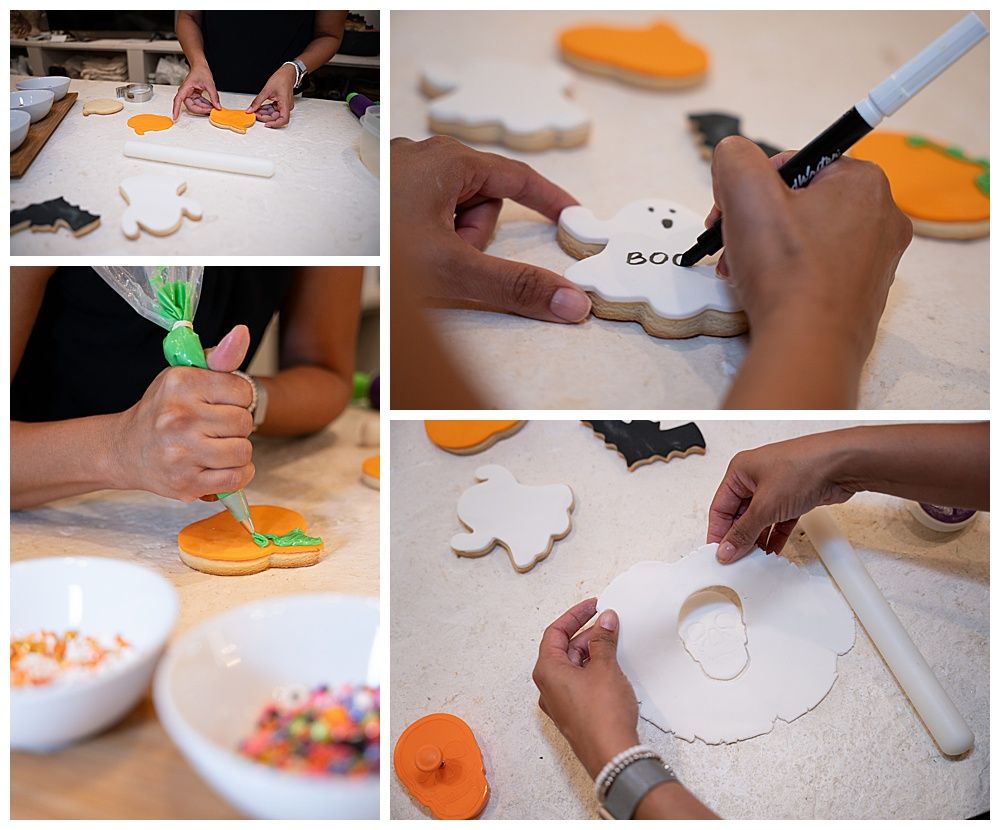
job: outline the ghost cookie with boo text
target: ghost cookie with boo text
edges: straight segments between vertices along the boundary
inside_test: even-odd
[[[681,255],[704,229],[701,219],[682,205],[663,199],[642,199],[627,204],[611,219],[598,219],[592,211],[579,205],[566,208],[560,215],[557,236],[559,245],[579,261],[568,268],[564,276],[589,293],[594,315],[609,320],[638,322],[652,336],[672,339],[705,335],[730,337],[747,331],[747,319],[729,285],[716,275],[714,264],[684,268],[677,264]]]

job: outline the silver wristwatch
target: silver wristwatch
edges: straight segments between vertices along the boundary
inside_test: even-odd
[[[661,784],[678,781],[677,777],[671,768],[658,757],[641,757],[630,761],[613,779],[606,791],[601,807],[602,815],[619,820],[632,819],[638,805],[648,792]]]
[[[248,408],[253,418],[254,431],[263,423],[266,417],[268,402],[268,394],[265,386],[257,379],[241,371],[237,370],[231,373],[244,379],[251,385],[252,391],[252,401]]]
[[[296,79],[294,85],[294,89],[299,89],[303,82],[307,73],[307,67],[301,59],[297,58],[293,60],[284,62],[282,65],[291,65],[295,69],[296,75]]]

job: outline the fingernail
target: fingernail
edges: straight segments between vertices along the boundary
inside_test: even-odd
[[[735,554],[736,550],[735,546],[730,542],[723,541],[719,546],[717,553],[717,560],[723,563],[727,563],[732,559]]]
[[[222,348],[226,346],[230,340],[234,337],[235,329],[233,329],[217,344],[216,348]]]
[[[601,614],[598,621],[600,626],[604,629],[610,631],[616,631],[618,624],[617,614],[611,610],[607,610]]]
[[[591,303],[585,292],[569,288],[560,288],[553,294],[550,304],[550,310],[554,315],[567,322],[580,322],[590,313]]]

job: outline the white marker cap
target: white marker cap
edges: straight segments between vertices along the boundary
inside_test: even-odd
[[[856,105],[856,110],[874,128],[882,119],[891,115],[941,73],[989,34],[987,27],[974,12],[970,12],[912,59],[869,92],[868,96]]]

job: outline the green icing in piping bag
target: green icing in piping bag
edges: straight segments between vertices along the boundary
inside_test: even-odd
[[[915,147],[924,147],[934,150],[957,160],[978,166],[983,170],[975,179],[975,185],[989,198],[989,160],[982,158],[969,158],[959,147],[940,145],[921,136],[911,135],[906,137],[906,144]]]
[[[271,544],[280,547],[307,546],[314,546],[322,544],[322,539],[319,537],[312,537],[305,534],[301,529],[296,528],[286,534],[280,535],[261,533],[253,533],[253,539],[256,545],[263,548]]]

